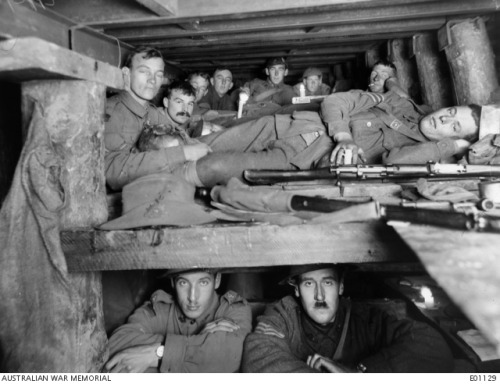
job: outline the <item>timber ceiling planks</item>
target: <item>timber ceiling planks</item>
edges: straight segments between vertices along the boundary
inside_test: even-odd
[[[410,37],[419,32],[436,31],[451,19],[490,14],[500,9],[500,0],[307,0],[194,0],[168,1],[173,5],[171,13],[160,16],[141,4],[165,2],[157,0],[96,0],[85,2],[74,0],[54,1],[52,10],[79,23],[134,46],[143,45],[155,46],[162,51],[167,62],[176,65],[187,72],[197,70],[210,72],[218,66],[228,66],[240,80],[262,75],[266,59],[275,56],[286,56],[290,63],[290,74],[287,82],[294,83],[307,66],[316,65],[333,74],[335,65],[353,65],[364,62],[364,55],[367,50],[380,45],[389,39]]]

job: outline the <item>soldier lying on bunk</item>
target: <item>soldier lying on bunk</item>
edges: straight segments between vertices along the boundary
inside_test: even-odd
[[[445,341],[438,332],[426,324],[407,319],[399,319],[374,307],[340,298],[344,288],[340,270],[337,266],[330,264],[317,264],[291,267],[287,282],[294,287],[296,297],[288,296],[267,308],[264,314],[257,319],[258,323],[253,333],[247,336],[244,347],[242,366],[243,372],[324,372],[337,373],[360,372],[397,372],[401,373],[420,372],[451,372],[453,368],[453,360],[451,352]]]
[[[156,291],[148,302],[134,312],[125,324],[115,330],[109,340],[110,358],[104,368],[111,372],[234,372],[239,371],[244,339],[251,330],[251,311],[246,301],[235,292],[230,291],[220,296],[216,292],[221,280],[221,274],[213,270],[172,270],[167,273],[175,290],[175,297],[161,290]]]
[[[485,144],[493,151],[495,146],[493,134],[500,134],[500,113],[498,105],[480,106],[473,104],[466,106],[457,106],[441,109],[429,114],[411,100],[401,96],[395,92],[377,93],[357,91],[332,94],[325,99],[321,107],[321,114],[329,135],[336,141],[336,146],[327,160],[338,164],[347,163],[357,163],[358,159],[367,163],[404,163],[408,164],[423,163],[430,161],[443,162],[455,162],[467,153],[471,163],[478,163],[479,158],[484,158]],[[353,155],[345,160],[345,150]],[[483,140],[482,144],[471,145],[479,140]],[[385,82],[392,82],[393,78],[387,78]]]

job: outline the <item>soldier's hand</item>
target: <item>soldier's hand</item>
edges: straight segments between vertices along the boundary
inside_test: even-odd
[[[240,326],[233,322],[233,321],[226,319],[218,319],[214,321],[206,324],[204,328],[201,330],[200,334],[212,333],[217,332],[232,332],[236,331],[240,329]]]
[[[308,366],[312,368],[322,372],[337,373],[352,373],[356,371],[345,366],[339,363],[318,354],[313,354],[315,355],[308,356],[307,362]]]
[[[457,139],[455,140],[456,148],[456,155],[464,155],[468,150],[471,145],[472,144],[468,141],[464,139]]]
[[[222,126],[208,122],[209,121],[204,121],[201,135],[203,136],[212,133],[218,132],[224,129]]]
[[[280,338],[284,338],[285,336],[284,334],[276,330],[276,329],[269,325],[265,323],[261,322],[259,322],[254,331],[255,333],[266,334],[264,335],[274,336]]]
[[[114,373],[127,372],[140,373],[145,372],[149,367],[158,367],[158,358],[156,354],[156,350],[160,343],[155,343],[153,344],[136,346],[128,348],[115,354],[111,359],[109,359],[104,368],[109,372]]]
[[[197,144],[187,145],[183,147],[185,157],[187,161],[195,161],[203,157],[209,153],[213,151],[211,149],[207,144],[201,143]]]
[[[357,144],[351,139],[345,139],[343,140],[337,141],[337,144],[333,150],[330,156],[330,162],[338,165],[343,164],[358,164],[358,158],[361,162],[365,162],[366,160],[363,149],[357,146]]]

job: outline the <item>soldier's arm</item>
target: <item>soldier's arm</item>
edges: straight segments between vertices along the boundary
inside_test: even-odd
[[[225,319],[238,326],[238,330],[228,331],[221,330],[213,332],[206,332],[196,335],[187,336],[175,334],[166,334],[164,354],[160,367],[160,372],[196,372],[200,373],[217,372],[235,372],[239,370],[244,340],[247,335],[251,330],[251,313],[250,308],[247,303],[239,302],[229,306],[219,319]]]
[[[458,155],[465,150],[457,140],[448,138],[435,142],[430,142],[394,148],[391,150],[383,154],[383,164],[423,164],[429,161],[442,162],[450,162],[450,160],[454,160],[453,156]]]
[[[136,148],[136,142],[141,132],[142,127],[137,127],[138,123],[127,118],[127,111],[120,111],[120,104],[118,104],[109,116],[108,120],[105,125],[104,144],[105,142],[105,174],[108,185],[115,190],[120,190],[123,186],[139,177],[154,173],[165,171],[170,171],[177,165],[186,161],[185,155],[182,147],[172,147],[160,150],[144,152],[139,152]]]

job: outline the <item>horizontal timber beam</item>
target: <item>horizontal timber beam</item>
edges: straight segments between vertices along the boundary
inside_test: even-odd
[[[33,80],[62,79],[73,79],[90,81],[102,84],[109,88],[116,90],[123,89],[123,77],[120,69],[110,65],[61,47],[55,44],[37,38],[27,37],[0,41],[0,79],[12,82],[19,82]]]
[[[84,25],[77,26],[74,22],[50,10],[37,6],[35,10],[26,4],[4,1],[0,3],[0,13],[2,22],[0,24],[0,36],[4,38],[13,38],[36,37],[88,56],[97,60],[118,66],[123,56],[130,52],[131,46],[124,42],[118,42],[115,37],[105,35]]]
[[[367,222],[338,225],[294,225],[285,227],[264,224],[244,225],[211,225],[181,228],[168,228],[119,231],[103,231],[95,230],[65,231],[61,233],[61,243],[69,271],[75,272],[109,270],[186,268],[197,267],[253,267],[287,265],[321,262],[362,263],[392,261],[400,262],[415,261],[414,256],[391,228],[380,222]]]
[[[130,5],[122,4],[122,0],[95,0],[91,2],[83,3],[79,0],[67,0],[56,3],[57,11],[66,14],[72,11],[80,22],[84,22],[97,28],[116,28],[133,25],[142,26],[162,25],[169,22],[173,24],[189,22],[200,19],[205,21],[214,20],[238,20],[266,16],[302,15],[308,13],[337,12],[348,9],[358,10],[364,8],[370,8],[393,5],[397,3],[399,5],[421,3],[431,4],[440,2],[442,0],[310,0],[306,2],[302,0],[271,0],[260,3],[257,8],[254,2],[244,0],[223,1],[219,0],[184,0],[179,2],[177,17],[152,17],[145,12],[140,13]],[[105,2],[105,6],[98,4]]]
[[[253,18],[247,18],[239,20],[228,20],[200,22],[195,30],[186,31],[184,28],[173,25],[135,27],[131,24],[125,28],[107,29],[106,32],[124,40],[131,39],[135,41],[163,38],[168,39],[201,35],[241,33],[290,29],[310,27],[316,28],[340,25],[350,25],[362,23],[370,23],[412,19],[439,17],[450,17],[460,15],[476,15],[496,10],[495,4],[490,0],[477,0],[473,2],[466,0],[428,4],[396,5],[383,7],[363,8],[352,10],[343,10],[335,12],[305,13],[301,15],[285,16],[272,16]]]
[[[147,45],[153,45],[159,48],[188,47],[206,46],[208,44],[220,45],[237,44],[252,42],[257,43],[271,42],[275,43],[279,41],[283,42],[291,40],[302,40],[304,45],[304,40],[317,40],[336,37],[345,41],[351,41],[356,36],[360,37],[364,40],[370,40],[372,35],[380,34],[397,33],[403,34],[406,33],[414,34],[420,31],[437,30],[445,24],[446,19],[441,17],[418,20],[396,21],[381,23],[369,23],[346,26],[327,27],[322,29],[321,32],[309,33],[304,30],[291,30],[267,32],[246,33],[230,35],[211,35],[203,40],[182,39],[184,38],[149,41]],[[135,43],[132,38],[129,42],[133,44]]]

